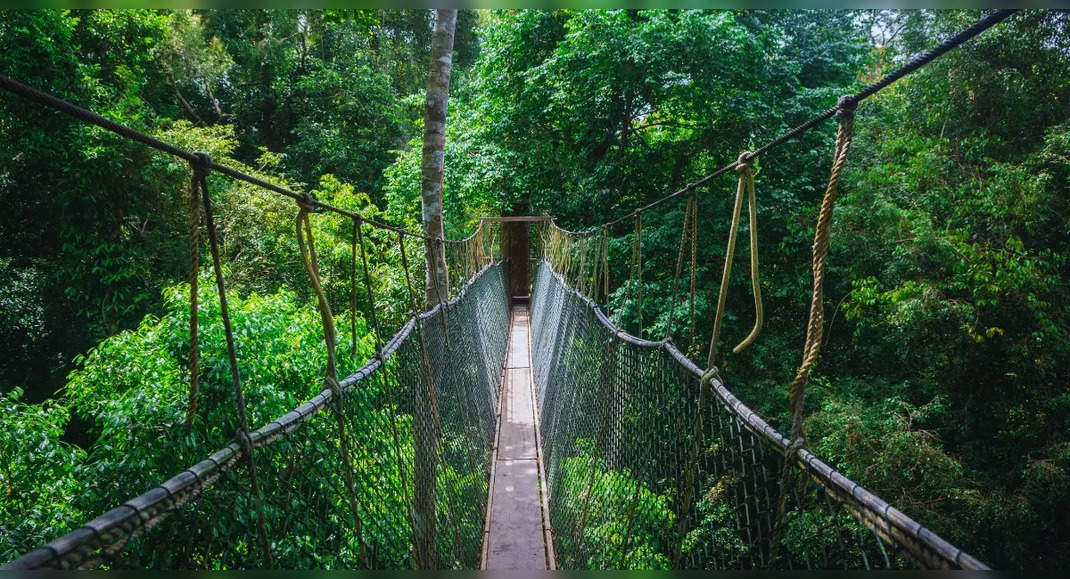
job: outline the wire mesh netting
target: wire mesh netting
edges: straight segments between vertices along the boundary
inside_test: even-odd
[[[978,567],[983,565],[838,473],[803,448],[785,470],[788,440],[740,402],[715,377],[704,385],[702,372],[668,341],[652,342],[634,338],[615,326],[592,301],[570,288],[545,260],[536,275],[532,307],[533,372],[539,401],[544,464],[557,559],[563,568],[728,569],[738,568],[825,569],[860,569],[922,565],[928,567]],[[788,493],[781,512],[781,485]]]
[[[505,270],[500,262],[470,270],[471,280],[454,300],[409,320],[375,358],[340,383],[339,397],[329,388],[289,413],[251,434],[272,558],[280,568],[475,568],[480,555],[498,391],[508,328]],[[266,558],[257,539],[255,497],[249,490],[249,471],[238,444],[233,442],[180,474],[49,544],[26,554],[7,566],[14,568],[179,568],[216,569],[262,567]]]

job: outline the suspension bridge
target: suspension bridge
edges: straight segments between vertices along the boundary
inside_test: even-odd
[[[582,231],[568,231],[547,217],[486,217],[472,236],[458,241],[427,237],[321,202],[148,136],[6,77],[0,77],[3,89],[185,160],[191,165],[191,258],[196,273],[202,227],[207,234],[227,344],[239,428],[234,440],[132,499],[116,498],[116,507],[4,565],[5,569],[132,568],[585,569],[652,568],[675,569],[859,569],[912,567],[986,569],[984,564],[853,481],[807,449],[802,430],[803,399],[810,368],[819,351],[823,321],[822,290],[831,216],[859,102],[1012,14],[998,10],[890,75],[725,167],[619,219]],[[802,362],[791,388],[792,431],[785,436],[735,396],[716,371],[718,335],[744,200],[749,202],[755,329],[736,349],[743,349],[759,334],[762,317],[755,233],[753,159],[834,116],[840,122],[831,171],[815,233],[813,298]],[[296,200],[296,238],[320,312],[327,358],[321,393],[258,429],[248,425],[207,176],[215,172]],[[730,170],[739,176],[714,329],[704,370],[669,339],[644,340],[642,326],[628,328],[598,305],[610,292],[608,233],[614,225],[634,223],[627,303],[642,303],[642,214],[673,199],[686,199],[671,304],[689,313],[668,324],[687,324],[694,339],[696,189]],[[335,352],[341,333],[323,288],[310,221],[313,215],[347,219],[352,227],[351,309],[363,302],[375,343],[375,355],[350,376],[338,377]],[[378,314],[385,300],[371,289],[368,254],[393,244],[400,262],[409,317],[391,337],[382,331]],[[197,412],[197,315],[191,317],[191,417]],[[418,254],[438,252],[447,264],[449,283],[441,288]],[[420,283],[432,284],[437,304],[423,312]],[[678,290],[688,269],[691,290]],[[196,313],[196,274],[191,294]]]

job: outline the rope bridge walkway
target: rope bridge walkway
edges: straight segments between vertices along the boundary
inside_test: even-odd
[[[507,228],[488,219],[468,239],[446,240],[411,232],[320,201],[160,141],[1,75],[0,87],[184,160],[190,163],[191,335],[188,433],[198,412],[197,284],[202,230],[206,232],[227,346],[237,426],[233,441],[167,480],[62,536],[4,565],[11,569],[60,568],[583,568],[809,568],[942,567],[984,569],[985,565],[841,474],[806,449],[802,410],[809,372],[820,350],[824,280],[831,216],[859,102],[1007,17],[1013,11],[998,11],[834,107],[706,177],[618,219],[585,231],[568,231],[549,220],[538,229],[537,269],[529,308],[512,302],[508,265],[527,264],[528,254],[503,255]],[[719,334],[744,198],[748,206],[755,325],[736,353],[754,341],[763,325],[757,255],[753,159],[834,116],[840,119],[832,168],[815,231],[813,296],[802,361],[791,387],[792,432],[785,437],[732,394],[717,372]],[[249,429],[209,185],[212,173],[248,182],[296,201],[295,235],[321,317],[327,362],[320,394],[258,429]],[[737,171],[738,183],[706,370],[693,363],[672,341],[686,320],[689,353],[696,349],[694,304],[698,210],[696,188],[729,171]],[[357,352],[356,311],[368,318],[375,354],[353,374],[339,380],[336,352],[341,336],[321,275],[310,221],[313,214],[351,222],[349,352]],[[643,340],[643,213],[675,198],[686,199],[667,332],[658,341]],[[609,232],[633,219],[632,250],[624,290],[626,307],[634,308],[635,336],[597,305],[610,294]],[[405,320],[390,340],[380,329],[385,299],[374,294],[369,260],[401,262]],[[445,286],[413,252],[422,252],[447,263]],[[421,289],[438,302],[421,314]],[[678,291],[685,272],[690,278],[687,292]],[[676,315],[686,293],[686,314]]]

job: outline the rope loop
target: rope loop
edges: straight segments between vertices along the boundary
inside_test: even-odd
[[[801,450],[807,446],[806,440],[803,436],[799,436],[790,440],[788,446],[786,447],[784,456],[786,461],[790,461]]]
[[[758,268],[758,257],[756,200],[751,162],[755,155],[750,152],[742,152],[738,158],[736,170],[739,174],[728,240],[726,247],[722,275],[707,362],[707,366],[712,366],[716,360],[721,327],[724,316],[731,272],[737,241],[737,236],[740,225],[744,198],[748,206],[750,267],[750,275],[755,313],[755,321],[749,334],[732,351],[737,354],[750,345],[757,337],[763,325],[763,315]]]
[[[844,109],[841,116],[836,140],[832,166],[828,183],[822,199],[814,235],[812,264],[813,286],[803,357],[790,389],[790,404],[792,412],[792,423],[791,436],[793,440],[803,436],[803,416],[805,393],[809,376],[819,354],[823,335],[824,314],[823,309],[824,288],[833,208],[839,192],[839,182],[853,137],[854,109],[850,107]]]

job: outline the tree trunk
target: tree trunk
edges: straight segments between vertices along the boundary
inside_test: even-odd
[[[430,73],[426,93],[421,188],[423,229],[426,236],[432,240],[425,243],[426,265],[426,302],[428,307],[448,300],[448,282],[443,243],[442,200],[444,165],[445,128],[456,17],[456,10],[436,10],[434,33],[432,38]],[[435,488],[438,444],[436,392],[430,370],[427,369],[427,397],[418,396],[414,419],[415,433],[414,554],[417,569],[433,569],[437,568],[435,519],[436,503]]]
[[[443,238],[442,198],[444,163],[445,129],[456,15],[456,10],[436,10],[435,26],[432,41],[430,73],[426,92],[421,187],[423,229],[427,237],[439,239]],[[428,307],[448,299],[448,279],[442,243],[426,242],[427,268],[426,300]]]

